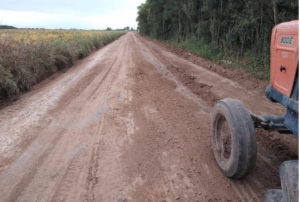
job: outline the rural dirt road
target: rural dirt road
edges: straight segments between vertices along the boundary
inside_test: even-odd
[[[168,50],[157,42],[140,36],[135,33],[128,33],[85,59],[77,62],[75,66],[64,73],[58,73],[39,84],[30,92],[23,95],[18,101],[0,110],[0,202],[60,202],[64,201],[73,202],[114,202],[136,201],[140,202],[175,201],[262,201],[266,190],[280,187],[278,169],[281,162],[290,157],[292,148],[298,148],[297,141],[289,136],[282,138],[258,130],[258,158],[254,171],[243,180],[234,180],[224,177],[215,163],[210,141],[210,112],[213,105],[217,100],[227,97],[239,99],[252,111],[259,114],[284,113],[284,109],[277,105],[272,104],[265,98],[263,90],[267,82],[260,83],[250,76],[237,75],[239,71],[227,69],[217,73],[208,68],[217,68],[214,64],[209,65],[208,61],[195,58],[182,58]]]

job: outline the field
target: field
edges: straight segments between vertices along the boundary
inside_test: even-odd
[[[4,98],[10,98],[18,94],[23,91],[29,90],[36,83],[58,70],[69,67],[78,59],[83,58],[93,51],[113,41],[125,33],[121,31],[88,31],[66,30],[0,30],[0,100]]]

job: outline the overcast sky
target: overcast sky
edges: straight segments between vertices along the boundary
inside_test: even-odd
[[[127,26],[136,28],[137,24],[136,20],[137,14],[137,8],[140,4],[145,2],[145,0],[69,0],[0,0],[0,25],[11,25],[20,28],[37,28],[56,29],[61,28],[68,29],[72,28],[81,29],[103,29],[110,27],[114,29],[119,28],[123,28]]]

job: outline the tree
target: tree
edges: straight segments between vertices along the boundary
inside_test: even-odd
[[[273,27],[278,23],[291,20],[298,19],[298,12],[299,2],[294,0],[245,0],[241,1],[231,0],[147,0],[138,7],[138,15],[137,19],[138,25],[138,29],[141,34],[164,40],[188,41],[193,40],[193,44],[200,46],[206,45],[217,54],[221,51],[225,56],[242,57],[246,54],[254,55],[258,63],[268,66],[269,60],[269,52],[271,32]]]
[[[16,29],[18,28],[8,25],[0,25],[0,29]]]
[[[128,26],[127,26],[122,30],[129,31],[130,31],[130,27]]]

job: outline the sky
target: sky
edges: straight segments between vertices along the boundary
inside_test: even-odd
[[[64,29],[105,29],[110,26],[113,29],[123,28],[127,26],[132,27],[136,29],[137,25],[136,19],[137,15],[137,7],[146,1],[144,0],[0,0],[0,25],[10,25],[19,28],[34,28],[57,29],[61,28]]]

